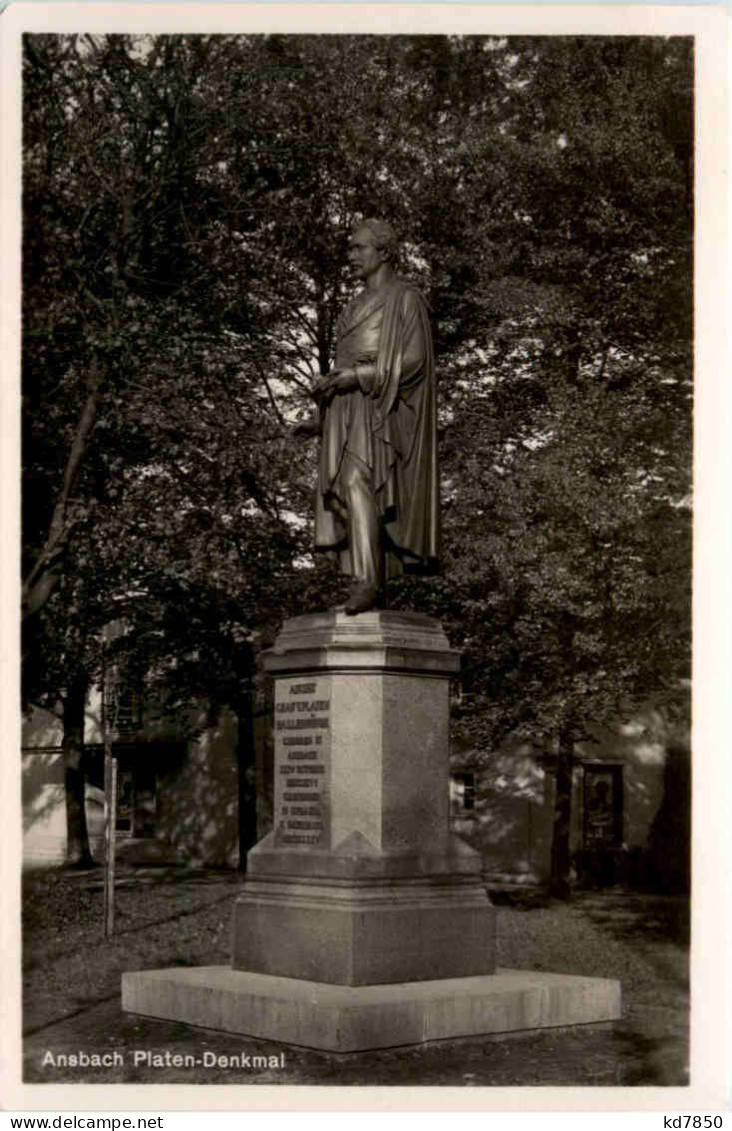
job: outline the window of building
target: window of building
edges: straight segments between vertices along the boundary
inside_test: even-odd
[[[620,848],[623,843],[623,766],[618,764],[606,764],[586,763],[583,767],[584,774],[583,789],[583,845],[586,850]]]
[[[129,686],[121,686],[117,702],[117,724],[116,729],[118,734],[126,736],[138,733],[142,727],[142,695],[135,689]]]
[[[105,686],[103,707],[105,720],[113,735],[128,737],[139,733],[142,728],[143,702],[143,697],[138,688],[126,683],[115,685],[111,682]]]
[[[135,784],[132,770],[118,770],[117,783],[116,832],[124,835],[133,836],[135,831]]]
[[[451,775],[451,791],[454,808],[459,812],[467,812],[474,811],[476,807],[476,776],[474,772],[458,772]]]
[[[155,837],[156,831],[158,792],[157,766],[165,764],[166,753],[171,748],[164,744],[138,745],[115,745],[115,757],[118,765],[117,780],[116,833],[122,837],[141,838]],[[93,744],[86,747],[86,770],[89,783],[104,792],[104,751],[101,745]]]
[[[117,801],[116,830],[119,835],[135,838],[153,837],[155,832],[157,801],[157,785],[155,773],[151,765],[128,764],[119,767],[117,778]]]

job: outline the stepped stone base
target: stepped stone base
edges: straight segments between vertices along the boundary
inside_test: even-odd
[[[620,1017],[620,984],[613,980],[501,969],[490,975],[384,985],[344,986],[238,971],[222,966],[133,972],[122,975],[122,1003],[124,1011],[277,1042],[342,1053],[422,1043],[437,1040],[529,1029],[612,1021]]]

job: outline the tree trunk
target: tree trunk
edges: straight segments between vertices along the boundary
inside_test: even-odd
[[[60,558],[68,535],[68,513],[69,502],[89,440],[95,424],[101,393],[102,379],[100,370],[96,360],[92,364],[87,379],[87,396],[78,421],[65,468],[61,490],[55,505],[45,544],[28,576],[24,579],[22,587],[22,609],[24,619],[33,616],[43,608],[58,584],[61,572]]]
[[[62,751],[64,759],[64,768],[67,836],[66,865],[80,867],[90,867],[95,863],[90,852],[85,805],[85,772],[84,721],[87,685],[87,680],[84,672],[76,672],[72,678],[64,702]]]
[[[253,669],[250,678],[242,681],[242,692],[235,706],[238,725],[237,752],[238,782],[238,815],[239,869],[246,872],[246,860],[248,852],[257,842],[257,807],[255,770],[256,754],[253,711],[254,705],[254,695],[252,687]]]
[[[550,894],[555,898],[566,900],[570,898],[570,831],[572,800],[572,780],[574,744],[573,730],[571,725],[567,724],[560,730],[555,785],[554,817],[551,855]]]

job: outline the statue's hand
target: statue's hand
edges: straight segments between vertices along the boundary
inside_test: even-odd
[[[311,397],[317,402],[323,401],[327,402],[333,394],[332,385],[332,379],[336,371],[332,371],[318,380],[311,390]]]
[[[293,436],[298,437],[309,438],[321,435],[321,421],[320,416],[312,416],[298,423],[292,430]]]
[[[355,389],[359,387],[358,380],[354,370],[349,368],[337,369],[332,370],[318,381],[312,389],[311,396],[317,401],[329,402],[334,395]]]
[[[359,382],[354,369],[349,368],[337,371],[337,375],[333,377],[332,383],[332,387],[335,393],[351,391],[360,387]]]

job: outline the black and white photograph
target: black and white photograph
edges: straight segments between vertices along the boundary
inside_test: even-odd
[[[725,364],[699,366],[700,340],[724,328],[698,310],[710,288],[700,273],[700,99],[703,20],[631,17],[518,26],[436,5],[429,20],[398,6],[327,5],[289,20],[263,10],[252,20],[157,22],[91,3],[54,22],[59,4],[17,36],[18,144],[18,460],[22,593],[15,764],[19,802],[13,875],[19,947],[4,975],[19,980],[18,1082],[27,1107],[45,1107],[43,1086],[99,1085],[98,1108],[157,1107],[146,1085],[194,1086],[235,1090],[234,1106],[299,1085],[349,1090],[356,1108],[370,1089],[461,1089],[490,1103],[494,1088],[638,1105],[682,1104],[704,1082],[708,1107],[725,1103],[725,1087],[694,1071],[690,1041],[704,992],[692,992],[691,950],[712,977],[723,937],[705,952],[716,862],[698,866],[718,805],[701,812],[698,798],[724,794],[728,780],[697,734],[698,631],[692,639],[700,399],[708,410]]]

